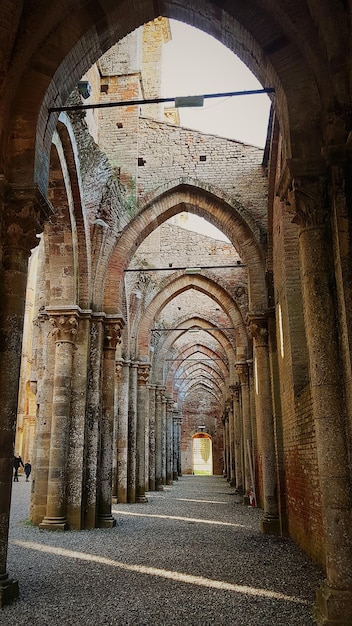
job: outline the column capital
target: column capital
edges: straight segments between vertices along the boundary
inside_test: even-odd
[[[237,382],[229,386],[230,392],[231,390],[232,399],[237,401],[239,400],[240,390],[240,383]]]
[[[68,343],[75,344],[75,341],[78,330],[78,315],[73,312],[68,312],[64,314],[62,312],[56,315],[50,314],[49,320],[53,327],[52,334],[55,338],[56,343]]]
[[[150,363],[146,363],[140,362],[138,364],[138,385],[141,386],[146,386],[147,382],[149,378],[151,367]]]
[[[117,345],[121,343],[121,329],[123,328],[124,324],[122,317],[117,316],[104,318],[104,350],[116,350]]]
[[[314,177],[306,176],[302,176],[293,179],[292,184],[287,197],[287,204],[294,214],[293,222],[299,225],[302,229],[323,226],[327,223],[328,215],[327,180],[325,176]]]
[[[241,384],[248,384],[248,366],[247,361],[241,361],[235,363],[235,369]]]
[[[43,231],[44,223],[54,212],[53,207],[36,186],[19,187],[9,185],[3,182],[2,189],[4,208],[2,215],[2,226],[4,242],[4,248],[11,248],[22,249],[29,253],[31,249],[37,246],[39,242],[37,235]]]
[[[246,321],[249,333],[251,338],[255,340],[257,346],[266,346],[268,342],[268,334],[267,317],[265,313],[254,313],[248,312]]]
[[[120,382],[121,379],[122,369],[124,361],[123,359],[117,359],[115,365],[116,381],[119,382]]]

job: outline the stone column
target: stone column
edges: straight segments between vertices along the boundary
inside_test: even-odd
[[[150,371],[150,364],[142,363],[138,363],[137,411],[136,438],[136,501],[140,503],[144,503],[148,501],[145,495],[145,427],[147,410],[149,397],[147,383]]]
[[[116,375],[115,380],[115,389],[114,412],[113,435],[113,451],[112,474],[112,503],[114,504],[118,503],[118,460],[119,438],[119,405],[120,387],[122,367],[123,359],[116,359],[115,370]]]
[[[156,386],[156,392],[155,415],[155,487],[157,491],[163,490],[162,481],[162,404],[163,392],[161,386]]]
[[[178,432],[177,436],[178,442],[178,451],[177,468],[178,476],[182,477],[182,429],[181,431],[182,425],[182,417],[181,415],[178,419]]]
[[[225,440],[226,446],[225,448],[226,452],[226,477],[227,481],[230,481],[231,476],[230,457],[230,445],[229,424],[229,415],[227,410],[225,410],[224,415]]]
[[[264,514],[261,524],[262,532],[268,534],[280,534],[280,528],[277,499],[274,424],[270,378],[270,371],[267,323],[265,314],[249,314],[249,331],[254,341],[255,363],[255,390],[256,412],[260,446],[259,453],[261,457],[261,469],[263,489],[263,502]]]
[[[0,587],[0,607],[10,603],[18,596],[18,582],[8,575],[6,566],[7,556],[9,519],[13,469],[14,441],[16,427],[18,392],[27,276],[29,252],[40,243],[35,234],[42,231],[44,218],[50,213],[50,207],[36,189],[8,189],[2,179],[0,191],[3,206],[1,211],[2,259],[0,270],[0,376],[2,393],[0,411]]]
[[[295,220],[300,226],[299,236],[304,313],[309,360],[311,387],[315,428],[324,531],[324,545],[326,557],[326,582],[317,595],[317,618],[319,624],[343,624],[352,623],[352,535],[351,516],[352,502],[350,469],[346,444],[344,390],[340,369],[337,316],[335,311],[334,290],[330,287],[334,281],[334,272],[331,239],[329,225],[326,187],[324,178],[307,178],[294,179],[290,201],[294,204],[296,212]]]
[[[255,487],[252,482],[250,467],[250,463],[248,455],[248,447],[252,455],[252,443],[251,424],[250,401],[249,387],[248,366],[246,362],[237,362],[235,365],[236,370],[240,383],[241,388],[242,410],[242,418],[243,434],[242,439],[243,443],[244,475],[244,493],[247,498],[251,486]]]
[[[53,398],[50,443],[49,466],[46,515],[40,524],[40,529],[53,530],[63,530],[67,529],[66,510],[66,472],[70,416],[73,355],[78,325],[78,312],[73,309],[63,314],[62,310],[48,310],[53,328],[53,334],[55,338],[55,355],[53,389]]]
[[[138,363],[132,361],[130,369],[129,394],[128,423],[128,460],[127,487],[128,503],[136,503],[136,468],[137,428],[137,385]]]
[[[229,478],[231,486],[234,486],[235,482],[235,450],[234,427],[234,416],[232,407],[232,403],[228,400],[226,403],[226,411],[228,419],[229,443]]]
[[[234,435],[235,457],[235,488],[237,494],[243,495],[243,475],[242,452],[242,421],[240,403],[240,387],[239,382],[231,386],[233,406],[234,424]]]
[[[167,401],[164,390],[162,399],[161,416],[161,464],[162,484],[165,485],[167,484],[166,477],[166,421]]]
[[[173,422],[173,480],[178,480],[178,463],[179,449],[178,430],[179,410],[173,410],[172,416]]]
[[[122,364],[119,399],[118,424],[118,441],[117,464],[117,498],[119,503],[127,503],[128,499],[127,491],[128,475],[128,421],[129,391],[130,369],[131,362],[123,359]]]
[[[155,467],[156,461],[155,422],[155,403],[156,385],[149,385],[149,491],[155,491],[156,487],[155,477],[156,475],[156,471]]]
[[[166,419],[166,484],[170,485],[173,481],[173,416],[172,412],[173,406],[173,402],[172,398],[167,398]]]
[[[97,490],[98,468],[98,460],[101,414],[102,409],[101,404],[102,370],[103,349],[104,337],[103,321],[104,317],[102,313],[92,313],[90,331],[90,350],[88,364],[88,379],[85,442],[85,470],[84,493],[84,511],[83,528],[88,529],[95,528],[97,519]]]
[[[97,527],[104,528],[110,528],[114,526],[116,522],[112,514],[111,508],[112,500],[112,471],[113,437],[114,409],[116,368],[115,361],[117,344],[120,342],[122,323],[121,319],[115,317],[111,317],[104,320],[104,340],[103,363],[102,406],[102,414],[100,434],[100,454],[99,473],[98,496],[98,506]]]

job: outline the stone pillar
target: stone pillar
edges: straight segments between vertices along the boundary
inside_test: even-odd
[[[149,491],[155,491],[156,487],[156,452],[155,429],[156,407],[156,385],[149,385]]]
[[[166,484],[171,485],[173,481],[173,412],[172,414],[173,406],[173,402],[172,398],[167,398],[166,417]]]
[[[103,349],[104,337],[103,320],[104,316],[100,313],[92,313],[90,331],[90,350],[88,364],[88,379],[86,420],[85,439],[85,470],[84,493],[84,511],[83,528],[88,529],[95,528],[97,519],[97,495],[98,461],[101,414],[102,409],[101,404],[102,370]]]
[[[13,470],[14,440],[16,428],[17,407],[20,367],[28,262],[31,249],[39,244],[36,234],[42,231],[43,221],[50,212],[50,207],[35,188],[13,189],[6,188],[5,181],[1,181],[0,193],[3,206],[1,211],[2,259],[0,270],[0,376],[2,393],[0,411],[0,582],[0,607],[10,603],[18,596],[18,582],[8,575],[6,567],[7,557],[9,519]]]
[[[119,405],[120,387],[122,367],[123,359],[116,359],[115,371],[116,375],[115,380],[115,389],[114,412],[113,435],[113,450],[112,473],[112,503],[114,504],[118,503],[118,460],[119,438]]]
[[[156,386],[156,392],[155,415],[155,487],[157,491],[163,490],[162,475],[162,406],[163,392],[161,386]]]
[[[178,432],[177,436],[178,442],[178,451],[177,468],[178,476],[182,477],[182,429],[181,431],[182,425],[182,417],[181,415],[178,419]]]
[[[140,503],[144,503],[148,501],[145,495],[145,427],[147,410],[149,397],[147,383],[150,371],[150,364],[142,363],[138,363],[137,411],[136,438],[136,501]]]
[[[252,441],[251,424],[250,401],[249,385],[248,370],[248,366],[246,362],[237,362],[235,365],[236,370],[240,383],[241,389],[242,411],[242,422],[243,432],[242,439],[243,443],[244,491],[245,497],[248,497],[251,486],[255,487],[252,482],[250,467],[250,461],[248,455],[248,448],[252,456]],[[245,502],[247,505],[247,500]]]
[[[127,360],[122,361],[121,379],[119,387],[120,392],[119,397],[118,426],[118,440],[117,463],[117,498],[119,503],[127,503],[128,499],[127,487],[128,481],[128,419],[129,397],[129,391],[130,369],[131,362]]]
[[[224,416],[225,440],[226,462],[226,477],[227,481],[230,481],[231,476],[230,457],[230,445],[229,424],[229,415],[227,411],[225,409]]]
[[[249,330],[254,342],[255,364],[255,393],[257,424],[259,433],[258,437],[260,445],[259,452],[261,456],[261,471],[262,477],[264,514],[261,524],[262,532],[268,534],[280,534],[276,482],[276,470],[274,424],[270,378],[270,369],[268,345],[268,334],[266,316],[262,314],[249,314]]]
[[[78,325],[78,313],[73,309],[64,313],[60,310],[48,310],[53,328],[53,334],[55,338],[55,355],[53,389],[53,401],[50,440],[49,469],[46,514],[40,525],[40,529],[53,530],[63,530],[67,529],[66,510],[66,473],[70,415],[73,354]]]
[[[242,421],[240,403],[240,387],[239,382],[231,386],[233,407],[234,422],[234,426],[235,470],[235,489],[237,494],[243,495],[243,475],[242,452]]]
[[[166,421],[167,401],[164,390],[162,399],[161,416],[161,463],[162,485],[166,485],[167,481],[166,480]]]
[[[350,469],[346,445],[344,395],[343,380],[341,376],[337,321],[334,297],[334,290],[330,287],[334,281],[333,257],[329,225],[326,187],[324,178],[307,178],[295,178],[290,199],[296,210],[295,222],[300,226],[299,236],[304,314],[309,360],[311,387],[316,439],[324,531],[324,545],[326,557],[326,582],[317,594],[317,620],[319,624],[329,624],[344,625],[352,622],[352,535],[351,516],[352,502]]]
[[[110,528],[114,526],[116,522],[112,514],[111,508],[112,500],[112,471],[113,437],[114,409],[116,367],[115,363],[116,349],[117,345],[120,341],[121,334],[122,320],[115,317],[104,319],[104,340],[103,363],[102,406],[102,414],[100,434],[100,454],[99,473],[98,496],[98,504],[97,527],[104,528]]]
[[[234,417],[232,404],[229,400],[226,403],[226,411],[228,418],[229,442],[229,473],[231,487],[235,485],[235,448]]]
[[[178,432],[179,410],[173,410],[172,416],[173,424],[173,480],[178,480],[178,467],[179,445]]]
[[[127,485],[127,494],[129,503],[136,503],[136,468],[137,428],[137,385],[138,363],[132,361],[130,369],[129,394],[128,423],[128,462]]]

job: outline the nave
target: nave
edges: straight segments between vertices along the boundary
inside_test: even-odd
[[[184,476],[161,492],[148,493],[147,504],[114,504],[112,511],[117,523],[114,528],[83,531],[51,532],[43,531],[28,522],[30,486],[22,477],[13,487],[9,542],[9,568],[20,584],[20,598],[0,612],[0,624],[16,626],[27,622],[34,626],[50,626],[157,625],[207,626],[211,624],[252,626],[309,626],[314,624],[311,614],[317,586],[323,581],[323,574],[290,539],[263,534],[259,531],[260,509],[245,507],[222,476]]]

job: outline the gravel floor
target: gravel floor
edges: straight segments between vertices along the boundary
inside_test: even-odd
[[[315,624],[310,614],[317,587],[323,579],[322,573],[295,545],[291,540],[262,535],[259,531],[260,510],[247,508],[238,502],[227,482],[221,477],[184,476],[162,492],[148,494],[148,504],[114,505],[112,509],[118,523],[112,530],[70,531],[64,533],[43,531],[28,524],[30,486],[23,477],[13,487],[8,563],[9,574],[19,579],[20,597],[16,602],[0,611],[0,625],[60,626],[64,625],[85,626],[121,625],[166,626],[250,625],[261,626],[310,626]]]

